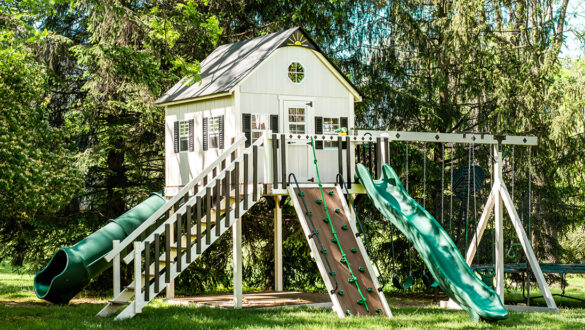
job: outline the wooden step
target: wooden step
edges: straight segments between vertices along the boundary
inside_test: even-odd
[[[113,300],[109,301],[110,304],[117,305],[128,305],[131,303],[128,301],[122,301]]]

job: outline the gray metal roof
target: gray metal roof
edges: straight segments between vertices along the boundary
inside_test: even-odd
[[[298,26],[284,31],[270,34],[263,36],[230,44],[220,46],[213,51],[201,64],[201,81],[190,84],[186,84],[184,78],[176,84],[154,103],[158,104],[165,103],[225,92],[229,91],[234,87],[275,50],[285,43],[289,37],[296,31],[300,29]],[[315,48],[314,43],[308,47]]]

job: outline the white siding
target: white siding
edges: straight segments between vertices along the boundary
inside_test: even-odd
[[[306,108],[307,126],[307,133],[314,133],[314,116],[348,117],[349,128],[354,128],[354,96],[312,49],[299,47],[284,47],[277,50],[236,87],[233,96],[198,101],[182,105],[168,106],[166,112],[165,126],[166,134],[165,150],[166,164],[166,186],[165,193],[169,196],[175,194],[179,188],[195,176],[207,165],[214,161],[221,151],[214,149],[202,152],[202,117],[225,115],[225,147],[229,146],[233,138],[242,133],[241,120],[241,113],[262,113],[279,115],[279,129],[281,133],[285,128],[284,108],[288,101],[312,102],[312,106]],[[194,120],[194,152],[174,153],[173,134],[173,125],[176,120],[187,120],[193,118]],[[338,169],[336,150],[318,150],[317,154],[321,177],[324,182],[334,182]],[[304,66],[305,78],[301,84],[293,84],[288,77],[288,67],[292,61],[298,61]],[[287,155],[289,160],[301,157],[306,158],[306,175],[314,178],[314,167],[311,153],[299,152],[298,148]],[[263,165],[264,153],[260,150],[258,163]],[[259,178],[262,182],[264,175],[263,166],[260,165]],[[290,169],[294,172],[303,172],[298,169]],[[294,166],[301,166],[301,161]]]
[[[191,179],[200,173],[204,168],[215,160],[223,151],[219,149],[210,149],[206,151],[202,151],[202,118],[207,117],[219,116],[224,115],[224,148],[229,147],[239,130],[236,130],[236,122],[233,107],[233,97],[225,97],[221,98],[211,99],[192,103],[167,107],[165,118],[165,158],[166,162],[165,169],[165,182],[166,188],[164,193],[168,196],[172,196],[184,185]],[[174,153],[174,122],[178,120],[188,120],[194,118],[194,152]]]
[[[354,127],[354,97],[312,50],[300,47],[284,47],[277,50],[240,84],[240,108],[242,113],[258,113],[279,114],[279,128],[281,133],[285,127],[284,109],[286,101],[303,101],[312,102],[312,107],[307,107],[307,127],[308,133],[314,133],[314,116],[335,117],[348,117],[349,128]],[[326,182],[334,182],[338,169],[337,161],[324,161],[333,159],[337,160],[337,150],[317,150],[321,179]],[[304,66],[305,76],[303,81],[299,84],[292,83],[288,77],[288,66],[295,61],[299,62]],[[316,179],[311,153],[303,154],[288,154],[289,159],[298,157],[307,158],[308,177]],[[291,170],[295,172],[300,179],[305,176],[305,171],[294,169],[291,164]]]

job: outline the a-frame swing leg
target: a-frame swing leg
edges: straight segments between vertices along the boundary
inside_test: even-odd
[[[472,239],[471,243],[467,250],[466,261],[470,267],[475,256],[477,252],[476,248],[478,247],[488,223],[494,207],[495,202],[495,198],[498,193],[497,189],[494,187],[491,192],[485,205],[481,216],[478,225],[477,230],[475,234]]]
[[[549,309],[557,309],[557,307],[541,269],[530,242],[524,230],[516,209],[514,208],[512,200],[505,185],[501,182],[500,187],[500,195],[509,214],[513,225],[519,238],[522,247],[541,291],[544,299]]]

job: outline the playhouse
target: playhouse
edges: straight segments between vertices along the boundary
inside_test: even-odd
[[[337,135],[334,131],[342,127],[353,128],[354,104],[361,101],[361,96],[348,79],[326,57],[319,48],[301,28],[293,28],[285,31],[218,47],[201,64],[201,82],[180,81],[155,102],[165,108],[165,175],[166,181],[165,196],[173,196],[183,186],[214,161],[243,133],[246,137],[246,147],[255,142],[266,129],[276,133]],[[308,143],[292,142],[287,145],[290,157],[287,163],[287,172],[295,172],[299,181],[306,182],[316,180],[309,147]],[[336,141],[318,142],[317,156],[320,161],[336,156]],[[334,182],[337,169],[332,163],[323,161],[321,166],[322,178],[325,182]],[[263,168],[258,174],[260,182],[264,182],[265,172]],[[265,163],[261,154],[260,164]]]
[[[47,266],[40,274],[37,295],[53,302],[66,303],[94,276],[112,264],[114,298],[97,315],[104,317],[114,315],[120,320],[141,313],[143,307],[163,292],[172,298],[174,280],[222,235],[229,231],[233,237],[234,307],[242,307],[242,216],[262,198],[270,199],[274,208],[275,290],[282,291],[282,200],[290,198],[336,313],[340,317],[351,315],[393,316],[384,294],[379,271],[371,258],[367,237],[353,203],[356,194],[365,194],[383,216],[404,234],[418,252],[436,283],[451,299],[447,305],[462,308],[475,320],[483,319],[493,321],[505,319],[509,310],[530,310],[530,306],[504,306],[504,270],[503,215],[506,210],[521,245],[547,305],[538,311],[559,312],[556,306],[504,181],[502,173],[503,146],[530,146],[538,144],[535,137],[494,135],[487,133],[433,133],[359,130],[354,128],[354,105],[363,98],[349,80],[327,58],[307,33],[300,27],[218,47],[201,64],[201,81],[193,83],[183,79],[156,101],[165,110],[165,202],[141,204],[112,222],[125,228],[131,223],[131,230],[117,231],[111,247],[74,266],[92,275],[74,287],[67,287],[68,267],[74,267],[73,259],[62,253],[60,264]],[[444,158],[446,145],[465,144],[471,152],[474,145],[487,145],[492,153],[491,192],[464,258],[444,228],[429,212],[408,194],[408,157],[405,187],[389,162],[393,140],[405,145],[410,142],[442,144]],[[471,268],[481,239],[493,213],[494,228],[494,289],[480,279]],[[133,281],[126,286],[121,283],[121,266],[132,265]],[[470,161],[467,174],[462,180],[469,187],[476,184]],[[90,254],[81,244],[70,248],[75,256]],[[97,232],[83,241],[104,238]],[[445,183],[445,162],[443,158],[443,192]],[[102,268],[93,270],[94,263]]]

